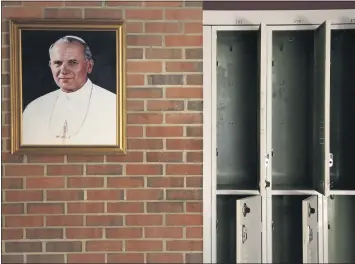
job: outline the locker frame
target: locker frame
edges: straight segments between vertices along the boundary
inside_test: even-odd
[[[336,29],[340,29],[355,26],[355,9],[346,9],[344,10],[291,10],[235,11],[203,11],[203,83],[204,93],[203,97],[204,103],[203,115],[204,117],[203,132],[204,136],[203,151],[204,155],[203,160],[203,255],[203,262],[216,262],[216,240],[212,234],[216,226],[216,199],[218,195],[259,195],[258,191],[252,190],[248,191],[244,190],[217,190],[213,173],[216,166],[214,160],[216,145],[213,138],[215,131],[215,127],[211,119],[216,111],[213,107],[212,100],[212,96],[216,88],[212,83],[212,79],[215,78],[212,65],[213,57],[216,53],[212,48],[211,42],[212,38],[212,26],[232,26],[238,28],[246,26],[257,26],[262,23],[266,23],[267,29],[271,26],[286,26],[300,30],[304,26],[318,26],[323,22],[327,20],[331,20],[331,30]],[[324,196],[313,190],[272,190],[270,183],[270,188],[266,188],[266,200],[271,202],[273,195],[314,195],[318,194],[321,201],[323,214],[321,223],[323,231],[323,258],[324,263],[328,263],[328,258],[326,245],[328,237],[327,229],[328,225],[327,210],[327,204],[326,200],[329,195],[355,195],[355,190],[346,191],[338,190],[330,190]],[[262,262],[271,263],[271,254],[263,252],[268,257]],[[272,224],[272,211],[268,211],[267,221]],[[266,173],[266,178],[271,177],[270,173]],[[268,171],[271,167],[272,166],[268,166]]]

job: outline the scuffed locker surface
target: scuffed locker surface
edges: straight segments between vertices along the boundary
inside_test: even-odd
[[[355,190],[355,178],[354,174],[355,168],[354,156],[355,144],[354,135],[355,137],[355,119],[354,115],[355,111],[355,29],[349,29],[347,30],[333,30],[331,40],[331,77],[330,100],[330,151],[333,155],[333,165],[330,171],[331,189],[342,190]]]
[[[258,189],[258,119],[257,120],[259,95],[258,82],[258,55],[257,51],[258,35],[257,31],[223,31],[217,33],[217,147],[218,151],[217,162],[217,175],[218,189]]]

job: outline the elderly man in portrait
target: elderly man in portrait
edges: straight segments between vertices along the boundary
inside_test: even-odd
[[[22,143],[33,145],[110,145],[116,144],[117,124],[116,95],[111,92],[92,83],[88,76],[92,72],[94,65],[92,54],[90,48],[83,39],[75,36],[66,36],[61,38],[51,45],[49,49],[50,60],[49,65],[55,82],[59,88],[54,91],[40,97],[31,102],[24,110],[23,115]]]

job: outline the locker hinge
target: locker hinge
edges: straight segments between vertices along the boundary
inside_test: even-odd
[[[270,158],[270,155],[268,154],[266,154],[265,159],[265,167],[268,167]]]
[[[265,180],[265,188],[269,188],[270,186],[270,181]]]
[[[216,156],[218,156],[218,149],[216,147]]]

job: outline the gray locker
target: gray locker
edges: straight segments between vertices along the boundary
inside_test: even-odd
[[[354,241],[355,233],[355,178],[352,174],[355,170],[352,152],[355,147],[355,123],[353,119],[355,115],[355,10],[348,10],[346,14],[354,14],[353,20],[343,16],[338,19],[335,11],[307,21],[280,15],[280,19],[250,12],[254,18],[249,21],[245,16],[234,24],[228,19],[221,20],[231,22],[204,26],[204,82],[206,86],[204,93],[205,116],[210,118],[204,118],[204,153],[211,153],[204,161],[204,170],[210,180],[204,178],[204,208],[211,208],[211,214],[205,215],[206,231],[203,236],[211,239],[211,247],[205,246],[212,258],[205,258],[205,262],[222,263],[355,263]],[[348,24],[341,21],[353,21]]]

